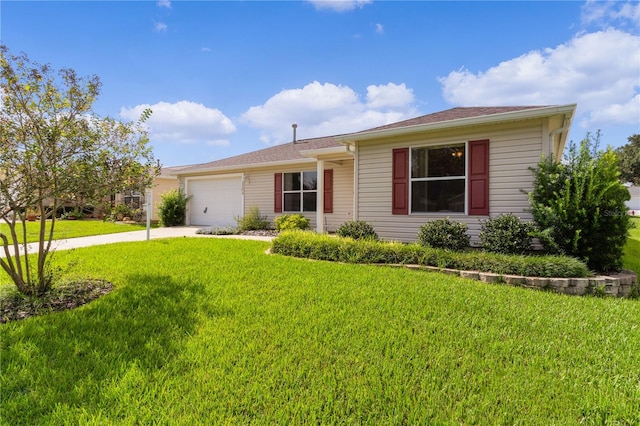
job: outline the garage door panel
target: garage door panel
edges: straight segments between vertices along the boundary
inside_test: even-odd
[[[189,182],[189,212],[191,225],[206,226],[217,226],[236,225],[236,217],[242,216],[242,186],[240,177],[234,177],[232,178],[223,178],[194,180]]]

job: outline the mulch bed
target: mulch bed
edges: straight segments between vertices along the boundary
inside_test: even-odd
[[[73,309],[88,303],[110,292],[114,288],[110,282],[102,280],[89,280],[69,283],[56,287],[40,297],[27,297],[20,294],[15,291],[0,296],[0,323],[20,320],[31,317],[48,313]]]

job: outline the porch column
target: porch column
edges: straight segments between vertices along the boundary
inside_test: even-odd
[[[316,215],[316,232],[320,233],[324,233],[324,161],[317,159],[317,192]]]

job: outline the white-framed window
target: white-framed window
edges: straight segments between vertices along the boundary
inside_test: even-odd
[[[317,188],[317,171],[303,171],[305,172],[283,173],[283,211],[288,212],[316,212]]]
[[[466,143],[457,144],[411,148],[410,173],[410,208],[412,213],[465,213],[466,201]]]
[[[142,193],[138,191],[126,191],[124,195],[123,200],[124,204],[134,209],[138,209],[141,208],[143,202],[142,198]]]

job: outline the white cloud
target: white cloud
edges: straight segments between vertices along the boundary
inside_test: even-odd
[[[166,24],[161,22],[156,22],[154,25],[154,29],[159,32],[165,32],[167,29],[168,28]]]
[[[443,95],[448,102],[458,105],[514,105],[519,104],[536,105],[578,102],[583,126],[598,124],[604,119],[610,118],[625,105],[632,110],[616,116],[617,122],[629,124],[638,124],[638,114],[631,113],[637,109],[640,68],[640,37],[618,30],[609,30],[578,35],[567,43],[540,51],[533,51],[516,58],[501,63],[487,70],[475,73],[463,68],[439,79],[443,89]]]
[[[367,87],[367,99],[364,103],[358,94],[350,87],[314,81],[300,89],[285,89],[273,96],[262,105],[252,107],[242,115],[241,121],[254,128],[260,129],[262,141],[269,144],[276,144],[290,141],[292,136],[291,124],[295,122],[298,126],[297,136],[301,139],[352,132],[409,118],[415,115],[413,91],[402,84],[390,83],[386,85],[372,86]]]
[[[636,1],[631,2],[617,1],[599,1],[589,0],[582,6],[581,17],[584,26],[595,25],[602,28],[606,28],[614,24],[624,27],[628,25],[638,28],[640,25],[640,4]]]
[[[637,94],[627,102],[623,104],[611,104],[600,110],[593,111],[590,116],[590,120],[594,122],[601,123],[624,124],[633,123],[638,124],[640,117],[640,94]]]
[[[152,110],[152,115],[146,123],[152,141],[188,144],[201,142],[211,145],[228,145],[228,141],[221,138],[236,131],[235,124],[220,111],[195,102],[185,101],[180,101],[175,103],[160,102],[152,105],[146,104],[141,104],[131,108],[123,107],[120,111],[120,118],[134,121],[138,120],[143,111],[148,108]]]
[[[211,48],[207,47],[202,47],[201,50],[203,52],[210,52],[212,51]]]
[[[216,140],[211,140],[206,142],[206,145],[209,146],[229,146],[230,144],[229,140],[225,139],[214,139]]]
[[[361,8],[368,4],[372,3],[372,0],[308,0],[308,2],[314,5],[317,10],[325,10],[329,9],[338,12],[344,12],[356,9],[357,8]]]
[[[413,89],[408,89],[404,83],[397,85],[391,82],[386,85],[371,85],[367,87],[367,106],[370,108],[385,108],[389,107],[402,108],[407,105],[413,104],[414,100]]]
[[[375,32],[379,34],[383,34],[384,32],[384,26],[382,24],[378,23],[376,24],[375,25]]]
[[[171,8],[171,1],[167,0],[160,0],[156,3],[158,7]]]

